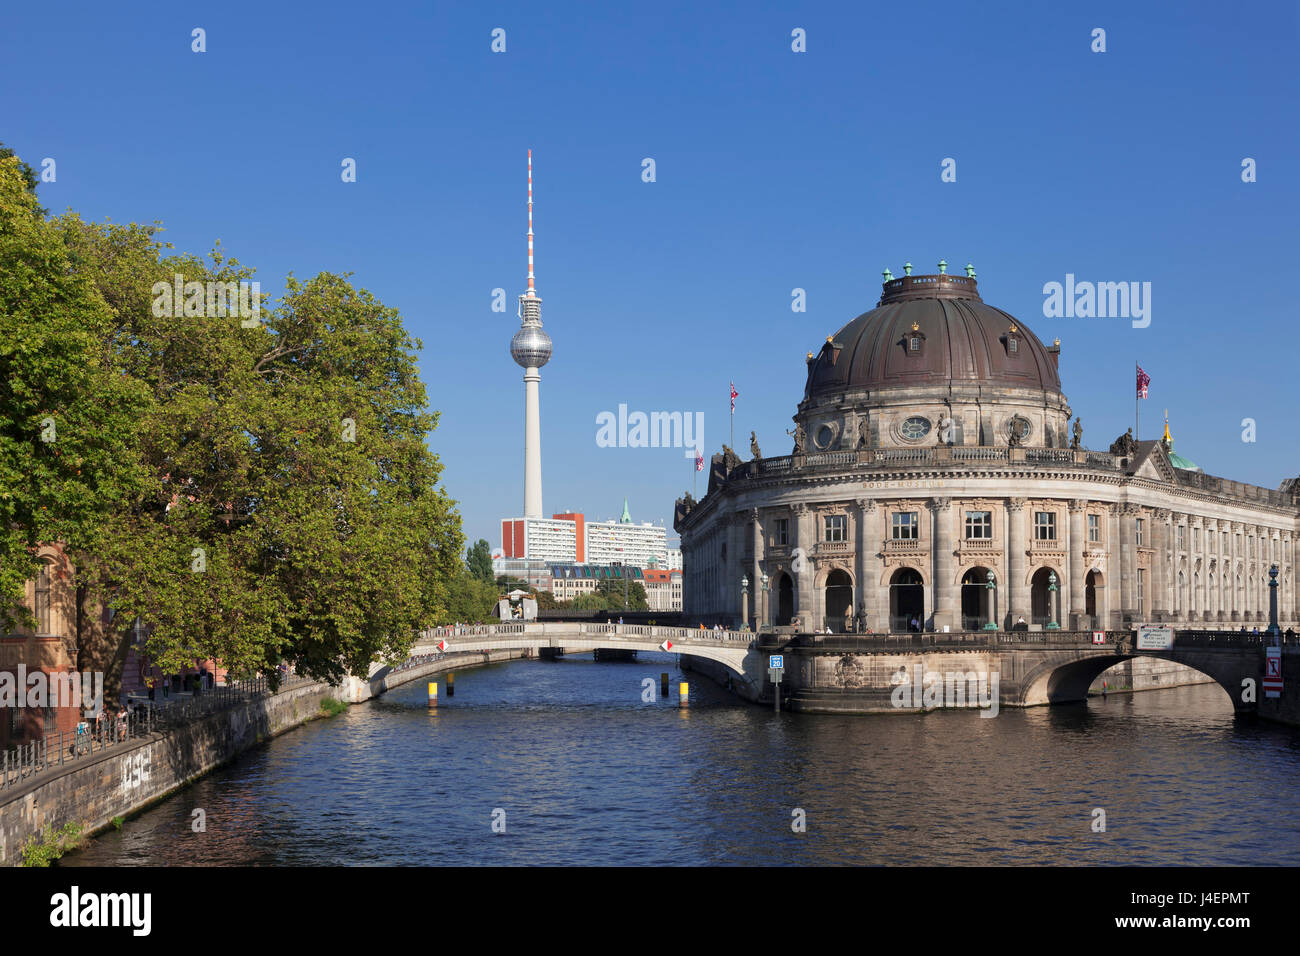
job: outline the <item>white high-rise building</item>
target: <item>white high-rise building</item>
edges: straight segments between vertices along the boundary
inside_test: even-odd
[[[600,522],[586,522],[586,560],[594,564],[621,564],[644,568],[651,566],[652,559],[656,568],[666,568],[668,563],[668,551],[666,543],[666,528],[647,522],[637,524],[633,523],[625,500],[623,515],[618,521]]]
[[[531,154],[528,150],[528,273],[526,293],[519,297],[519,313],[521,327],[512,338],[510,349],[513,360],[525,370],[524,378],[526,395],[525,435],[525,480],[524,517],[540,519],[543,515],[540,446],[540,369],[552,356],[552,340],[542,327],[541,314],[541,298],[536,295],[534,283],[534,236],[532,222],[532,177]]]

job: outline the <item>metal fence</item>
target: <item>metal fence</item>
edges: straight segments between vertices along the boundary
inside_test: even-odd
[[[96,755],[112,747],[146,737],[153,733],[186,725],[212,714],[272,694],[270,683],[264,676],[202,690],[192,698],[144,702],[121,717],[106,712],[100,719],[83,723],[84,730],[55,732],[5,751],[0,758],[0,790],[15,786],[34,775],[75,761]],[[314,679],[290,675],[279,684],[279,692],[313,683]]]

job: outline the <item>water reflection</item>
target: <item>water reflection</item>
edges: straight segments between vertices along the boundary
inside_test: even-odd
[[[1004,710],[991,721],[971,712],[938,712],[922,716],[820,717],[785,714],[734,702],[712,684],[691,673],[691,708],[680,711],[676,700],[657,697],[659,671],[672,667],[667,655],[645,655],[639,662],[594,664],[589,658],[514,663],[457,674],[457,695],[429,714],[422,682],[284,735],[66,858],[63,865],[544,864],[1300,864],[1300,827],[1294,781],[1300,762],[1300,732],[1235,718],[1223,692],[1211,684],[1124,696],[1071,707]],[[191,810],[206,809],[207,833],[191,832]],[[641,680],[655,679],[654,703],[641,702]],[[506,833],[492,833],[492,812],[505,810]],[[1092,832],[1094,809],[1105,810],[1107,832]],[[795,808],[806,813],[807,832],[791,831]]]

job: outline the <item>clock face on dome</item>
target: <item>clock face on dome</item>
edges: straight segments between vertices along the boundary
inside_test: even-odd
[[[930,432],[931,424],[928,419],[918,416],[907,418],[900,426],[900,432],[904,438],[914,441],[922,439]]]

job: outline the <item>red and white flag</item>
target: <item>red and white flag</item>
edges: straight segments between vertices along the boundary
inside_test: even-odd
[[[698,472],[704,470],[704,459],[701,450],[697,449],[697,454],[695,460],[695,470]]]
[[[735,400],[738,396],[738,392],[736,390],[733,381],[730,385],[730,397],[731,413],[734,414],[735,406]]]
[[[1148,398],[1148,392],[1150,381],[1150,377],[1141,368],[1139,364],[1137,368],[1136,392],[1139,399],[1144,399]]]

